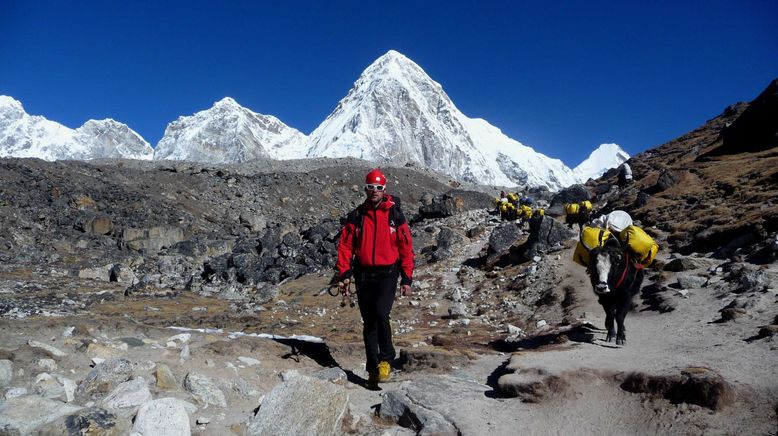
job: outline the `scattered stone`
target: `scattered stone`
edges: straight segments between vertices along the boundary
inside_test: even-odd
[[[344,370],[339,367],[332,367],[315,372],[312,376],[316,378],[334,383],[345,383],[347,380],[347,375]]]
[[[329,435],[340,433],[341,425],[348,408],[348,395],[343,387],[315,378],[300,375],[277,385],[264,399],[258,413],[251,421],[246,432],[247,435],[284,434],[306,434]]]
[[[41,359],[37,362],[37,366],[42,369],[48,371],[54,371],[58,369],[56,362],[52,359]]]
[[[53,399],[60,399],[64,401],[68,398],[64,388],[54,377],[47,373],[41,373],[36,378],[34,382],[33,391],[38,395],[44,398]]]
[[[119,384],[103,401],[102,406],[109,409],[118,409],[139,406],[147,402],[153,400],[146,381],[141,377]]]
[[[148,402],[139,407],[131,432],[132,435],[149,436],[161,435],[170,436],[187,436],[191,435],[191,431],[189,417],[186,410],[179,400],[171,398],[163,398]]]
[[[87,347],[86,355],[101,358],[106,360],[121,357],[125,355],[127,350],[127,344],[121,344],[125,346],[123,350],[121,346],[113,346],[105,344],[97,343],[90,343]]]
[[[188,343],[191,339],[191,334],[189,333],[182,333],[170,337],[166,340],[169,341],[176,341],[182,343]]]
[[[204,375],[196,373],[188,373],[184,380],[184,388],[193,395],[198,402],[206,405],[211,404],[223,407],[227,406],[226,400],[223,393],[213,381],[208,377]]]
[[[111,436],[119,436],[128,434],[129,429],[126,421],[107,411],[100,408],[90,407],[90,408],[82,410],[75,414],[70,415],[65,418],[65,425],[68,435]]]
[[[28,340],[27,344],[31,347],[41,349],[51,355],[55,357],[63,357],[67,356],[67,354],[56,348],[52,346],[36,341],[32,340]]]
[[[238,360],[245,365],[250,367],[252,366],[259,365],[261,362],[258,360],[250,357],[240,356],[239,355]]]
[[[62,336],[64,338],[73,336],[73,332],[74,332],[76,328],[73,325],[72,327],[68,327],[63,331]]]
[[[27,395],[28,392],[26,388],[22,387],[15,387],[10,389],[4,394],[4,398],[7,400]]]
[[[0,360],[0,387],[3,387],[9,385],[13,378],[13,363],[9,360]]]
[[[677,280],[678,286],[683,289],[687,289],[691,288],[694,289],[703,288],[707,283],[708,279],[704,277],[693,275],[678,275]]]
[[[454,425],[450,422],[441,414],[434,410],[426,408],[423,405],[417,404],[404,393],[400,391],[391,391],[384,395],[380,408],[380,415],[382,418],[389,419],[397,423],[398,425],[412,429],[417,434],[440,435],[459,435],[460,433]]]
[[[712,267],[716,268],[710,260],[701,258],[685,257],[678,257],[668,262],[663,269],[665,271],[677,272],[694,270],[699,269],[709,269]]]
[[[461,302],[455,302],[450,305],[448,309],[449,317],[452,319],[458,319],[467,317],[467,313],[466,306]]]
[[[508,334],[514,336],[522,335],[523,331],[521,328],[510,324],[508,324],[506,329]]]
[[[110,359],[98,365],[90,371],[82,382],[78,386],[76,393],[77,396],[92,396],[96,394],[106,394],[113,390],[117,385],[130,379],[132,375],[132,367],[129,361],[125,359]]]
[[[285,382],[300,376],[301,374],[295,369],[288,369],[283,371],[279,374],[279,378],[284,382]]]
[[[91,360],[92,365],[93,367],[105,362],[106,359],[98,357],[93,357]]]
[[[173,390],[177,389],[178,385],[174,376],[171,370],[168,366],[164,364],[159,364],[155,372],[156,384],[157,389],[164,390]]]
[[[190,358],[190,349],[188,344],[185,344],[182,348],[180,353],[179,354],[179,359],[181,362],[185,361]]]
[[[686,289],[680,289],[682,290],[678,290],[675,295],[684,298],[688,298],[689,294],[689,291]]]
[[[546,320],[540,320],[536,322],[536,327],[538,328],[542,328],[547,326],[548,324]]]
[[[210,423],[211,421],[211,419],[206,417],[202,417],[202,416],[197,418],[196,423],[198,425],[206,425]]]
[[[46,424],[73,413],[82,408],[63,403],[59,401],[44,398],[36,396],[24,396],[9,399],[4,402],[0,402],[0,434],[17,435],[26,435],[31,433],[36,429]]]

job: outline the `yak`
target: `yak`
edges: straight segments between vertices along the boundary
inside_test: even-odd
[[[637,262],[634,254],[624,246],[615,238],[609,238],[602,247],[594,249],[590,256],[591,262],[588,268],[588,272],[595,293],[606,314],[605,325],[607,332],[606,342],[612,342],[615,337],[616,345],[626,345],[626,332],[624,321],[627,313],[631,308],[633,298],[640,290],[644,276],[643,267]],[[618,329],[614,330],[614,319]]]

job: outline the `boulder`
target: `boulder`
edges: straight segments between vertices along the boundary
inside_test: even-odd
[[[348,395],[343,387],[318,379],[301,375],[292,378],[274,387],[265,397],[257,414],[251,421],[246,432],[247,435],[279,435],[300,434],[333,435],[342,433],[341,426],[348,409]]]
[[[564,211],[563,207],[565,203],[572,203],[587,200],[592,200],[592,197],[584,184],[575,184],[560,191],[552,197],[549,207],[546,209],[546,213],[550,215],[557,216],[563,215]]]
[[[104,398],[102,403],[103,407],[110,409],[119,409],[139,406],[152,400],[151,393],[146,382],[142,377],[137,378],[120,384]]]
[[[557,248],[561,248],[564,242],[575,237],[576,233],[563,224],[548,216],[543,217],[530,221],[530,233],[525,243],[520,246],[516,247],[510,249],[512,259],[522,262],[531,260],[539,254],[547,253]]]
[[[686,271],[698,269],[709,269],[713,264],[713,262],[707,259],[690,257],[679,257],[669,261],[662,270],[674,272]]]
[[[449,370],[453,367],[461,367],[467,364],[469,361],[467,357],[461,354],[444,350],[439,348],[403,348],[400,352],[397,364],[404,371],[415,371],[432,369]]]
[[[157,368],[155,372],[156,385],[157,389],[162,390],[173,390],[177,389],[178,385],[176,381],[175,377],[170,368],[166,365],[160,364]]]
[[[379,413],[382,418],[391,420],[401,426],[406,427],[422,435],[445,435],[458,436],[460,433],[454,425],[450,422],[441,414],[433,409],[427,408],[422,405],[418,404],[407,396],[404,392],[398,391],[389,391],[384,396],[381,404]]]
[[[13,376],[13,363],[9,360],[0,360],[0,387],[4,387],[10,384],[12,380]]]
[[[498,262],[502,256],[508,254],[510,247],[517,243],[523,234],[523,233],[515,223],[511,222],[507,222],[501,224],[493,230],[488,242],[487,265],[492,265]]]
[[[77,396],[85,396],[90,397],[96,394],[107,394],[117,386],[122,383],[128,380],[132,377],[132,365],[127,359],[110,359],[96,366],[90,371],[82,382],[78,386],[76,393]]]
[[[134,421],[130,434],[141,436],[156,436],[160,435],[171,436],[187,436],[191,435],[190,423],[189,416],[181,401],[173,398],[161,398],[143,404],[139,409]]]
[[[37,433],[49,435],[65,436],[78,435],[101,436],[120,436],[129,434],[129,429],[127,421],[104,409],[92,407],[87,409],[83,409],[78,412],[56,420],[38,429]]]
[[[184,388],[194,396],[200,403],[207,405],[211,404],[223,407],[227,406],[225,396],[213,380],[204,375],[196,373],[188,373],[184,380]]]
[[[24,435],[29,434],[38,428],[46,424],[73,413],[81,409],[80,407],[69,405],[60,401],[52,400],[36,396],[26,396],[20,397],[12,398],[0,403],[0,434],[6,435]]]

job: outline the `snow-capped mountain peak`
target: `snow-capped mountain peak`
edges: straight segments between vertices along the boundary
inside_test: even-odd
[[[306,152],[307,137],[299,131],[288,126],[275,117],[256,113],[242,106],[231,97],[226,97],[214,103],[212,107],[187,117],[182,116],[167,126],[164,136],[157,145],[154,155],[154,159],[188,160],[213,163],[231,163],[242,162],[258,158],[292,159],[304,157]]]
[[[150,159],[153,151],[149,144],[139,135],[124,124],[110,119],[100,121],[90,120],[80,127],[74,130],[40,116],[28,115],[20,102],[8,96],[0,96],[0,157],[30,157],[48,160],[73,159],[84,160],[99,158],[117,158]]]
[[[579,164],[573,171],[580,182],[585,182],[590,178],[595,179],[600,177],[608,170],[612,168],[616,168],[631,157],[620,146],[614,143],[606,143],[601,145],[589,155],[589,157]]]
[[[322,124],[310,135],[311,147],[308,156],[342,157],[351,156],[383,163],[402,165],[410,162],[442,172],[467,181],[499,185],[521,185],[546,186],[555,190],[576,182],[571,170],[560,161],[546,157],[510,138],[484,120],[468,118],[457,109],[440,84],[431,79],[420,66],[398,52],[391,50],[379,58],[364,70],[352,88]]]

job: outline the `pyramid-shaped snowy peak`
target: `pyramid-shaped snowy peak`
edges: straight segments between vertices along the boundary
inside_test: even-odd
[[[377,162],[398,165],[412,163],[448,174],[463,180],[487,184],[545,186],[556,190],[576,182],[573,172],[559,160],[549,158],[504,135],[500,130],[481,119],[470,119],[460,112],[439,84],[430,78],[417,64],[396,51],[389,51],[374,62],[366,69],[330,115],[310,136],[311,145],[309,156],[341,157],[352,156]]]

